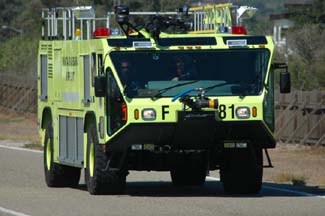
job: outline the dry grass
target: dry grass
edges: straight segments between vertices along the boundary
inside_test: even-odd
[[[1,126],[0,135],[0,140],[5,140],[7,139],[21,141],[28,141],[32,143],[40,143],[38,133],[37,124],[37,120],[36,115],[30,114],[20,114],[12,113],[0,108],[0,128]]]
[[[270,150],[270,154],[274,167],[273,169],[265,169],[264,176],[264,180],[268,181],[285,182],[290,182],[295,184],[320,185],[325,185],[325,148],[323,147],[297,146],[299,145],[278,145],[276,149]]]
[[[41,144],[37,143],[38,144],[32,143],[28,143],[30,144],[26,144],[25,143],[24,148],[35,149],[39,150],[43,150],[43,146]]]
[[[279,173],[274,176],[273,179],[274,182],[285,183],[292,183],[294,185],[305,185],[308,178],[305,176],[300,175],[296,175],[292,173],[289,173],[285,172],[283,173]]]

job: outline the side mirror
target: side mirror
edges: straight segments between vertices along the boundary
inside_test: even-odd
[[[291,84],[290,73],[286,72],[281,72],[280,75],[280,93],[290,93],[291,89]]]
[[[102,76],[96,76],[95,79],[95,96],[98,97],[102,97],[106,96],[106,77]]]
[[[285,63],[273,63],[272,65],[272,69],[275,70],[284,70],[286,71],[280,72],[280,93],[290,93],[291,91],[291,84],[290,73],[288,71],[288,65]]]

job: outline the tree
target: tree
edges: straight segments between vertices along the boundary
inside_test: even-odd
[[[321,28],[319,24],[304,24],[301,28],[297,28],[288,33],[287,37],[288,47],[290,47],[289,52],[289,69],[293,76],[293,83],[295,87],[304,89],[308,90],[316,88],[320,89],[325,87],[325,61],[324,63],[325,55],[325,30]]]
[[[314,0],[312,4],[299,7],[289,7],[288,11],[295,23],[295,26],[287,34],[287,42],[289,49],[289,67],[293,77],[293,83],[295,87],[304,89],[323,88],[325,87],[325,44],[325,0]]]
[[[288,11],[292,18],[295,22],[297,27],[299,28],[305,24],[317,24],[321,23],[325,24],[325,1],[323,0],[314,0],[312,4],[310,5],[305,5],[298,7],[290,7],[289,6]]]
[[[0,0],[0,23],[5,24],[11,24],[11,22],[23,9],[21,0]]]

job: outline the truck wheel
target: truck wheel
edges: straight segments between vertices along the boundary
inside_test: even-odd
[[[175,163],[171,169],[170,173],[171,175],[172,183],[177,186],[199,186],[204,184],[205,182],[206,175],[207,171],[207,153],[205,152],[203,153],[196,153],[188,155],[181,155],[176,157],[174,161],[174,163]]]
[[[106,194],[120,194],[124,190],[126,183],[126,174],[120,170],[110,169],[108,165],[109,159],[107,155],[103,151],[102,145],[99,144],[95,125],[90,125],[87,130],[87,154],[86,159],[85,180],[89,193],[93,195]]]
[[[74,187],[78,186],[81,170],[80,168],[72,167],[55,163],[53,159],[54,158],[53,135],[53,131],[52,122],[49,122],[49,123],[46,128],[44,144],[44,155],[43,159],[44,163],[44,170],[46,183],[48,187]]]
[[[226,193],[231,194],[257,194],[260,192],[262,184],[263,168],[263,159],[262,148],[256,146],[255,149],[252,145],[249,149],[237,149],[237,151],[232,150],[226,150],[223,155],[223,160],[220,171],[221,181],[223,182],[223,186]]]

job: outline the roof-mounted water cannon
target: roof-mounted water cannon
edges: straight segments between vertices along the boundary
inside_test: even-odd
[[[187,22],[186,19],[188,15],[189,11],[189,10],[188,6],[184,6],[184,7],[176,9],[177,17],[173,16],[169,16],[157,15],[152,18],[146,25],[146,30],[150,33],[152,37],[156,40],[158,39],[161,32],[174,33],[186,33],[190,30],[191,30],[193,26],[193,22]]]
[[[127,6],[121,5],[115,6],[115,10],[116,18],[117,23],[121,25],[126,24],[130,23],[129,22],[129,8]]]
[[[119,25],[122,30],[127,37],[131,37],[130,36],[129,34],[132,29],[138,33],[137,37],[144,37],[139,30],[132,25],[129,21],[129,9],[127,6],[121,5],[119,5],[114,7],[114,12],[116,16],[116,21]]]

